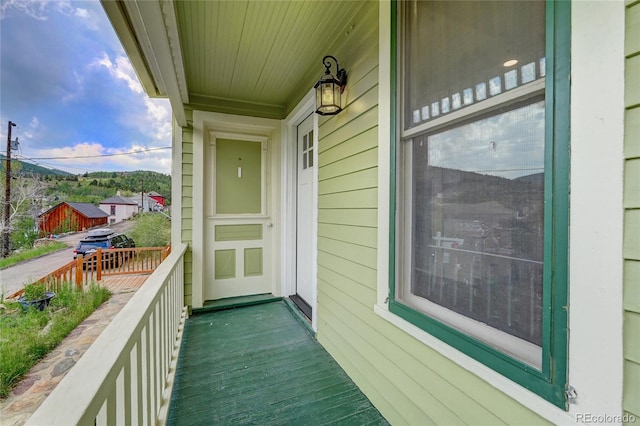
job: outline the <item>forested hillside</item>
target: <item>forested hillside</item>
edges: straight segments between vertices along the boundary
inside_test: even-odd
[[[46,196],[57,198],[62,201],[89,202],[97,204],[102,200],[116,195],[118,190],[125,197],[143,192],[147,193],[154,191],[165,197],[170,204],[171,188],[171,176],[149,171],[134,171],[132,172],[95,172],[82,175],[76,175],[64,178],[53,176],[44,177],[48,182]]]
[[[147,193],[153,191],[165,197],[169,204],[171,195],[171,176],[151,171],[111,172],[95,172],[76,175],[60,170],[47,168],[14,159],[11,160],[12,168],[11,172],[13,185],[19,186],[17,180],[32,180],[37,181],[41,197],[46,197],[52,205],[57,201],[84,202],[90,202],[97,205],[101,200],[114,196],[120,191],[121,195],[127,197],[143,192]],[[5,156],[0,155],[0,173],[2,177],[0,187],[4,189],[5,163]]]

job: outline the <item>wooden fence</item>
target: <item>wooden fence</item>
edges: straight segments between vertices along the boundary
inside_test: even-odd
[[[164,247],[153,247],[110,249],[104,250],[100,249],[86,257],[80,256],[35,282],[39,284],[45,284],[47,291],[56,291],[66,283],[73,283],[78,288],[83,288],[93,282],[100,282],[104,276],[116,275],[152,273],[171,252],[171,245]],[[23,295],[23,289],[12,294],[8,298],[15,298]]]

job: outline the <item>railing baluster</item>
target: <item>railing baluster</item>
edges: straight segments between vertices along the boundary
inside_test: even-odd
[[[143,425],[152,425],[151,400],[150,390],[151,388],[151,380],[150,376],[151,366],[149,344],[150,343],[149,328],[148,321],[144,328],[142,339],[144,359],[143,360],[143,383],[144,387],[143,402]]]

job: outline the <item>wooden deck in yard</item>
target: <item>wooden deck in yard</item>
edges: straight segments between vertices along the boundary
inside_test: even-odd
[[[188,319],[185,328],[168,418],[168,425],[234,425],[245,424],[268,425],[373,425],[388,424],[353,382],[294,315],[283,301],[204,313],[199,313]]]
[[[140,288],[151,274],[146,274],[124,275],[117,275],[105,276],[97,283],[107,288],[113,293],[118,293],[130,291],[134,291]]]

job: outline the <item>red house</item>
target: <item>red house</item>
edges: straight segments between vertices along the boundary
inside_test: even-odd
[[[163,207],[167,206],[166,205],[166,198],[160,194],[154,191],[152,191],[148,193],[148,195],[149,197],[154,200]]]
[[[41,235],[55,234],[72,231],[77,231],[107,224],[109,215],[91,203],[62,202],[39,215],[39,229]]]

